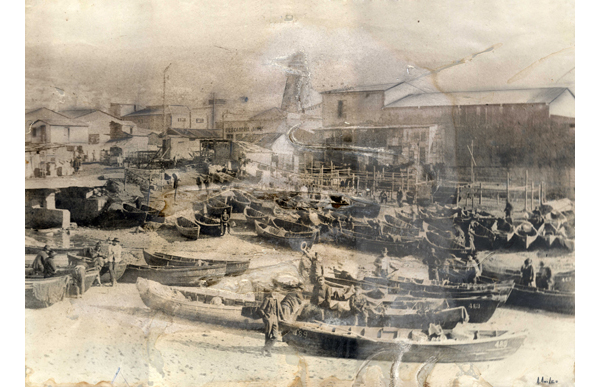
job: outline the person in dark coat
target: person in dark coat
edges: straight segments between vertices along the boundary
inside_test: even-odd
[[[173,179],[174,197],[174,202],[176,202],[177,198],[177,193],[179,184],[179,180],[178,176],[174,173],[173,174]]]
[[[283,316],[281,306],[277,298],[274,297],[272,293],[268,292],[258,311],[258,313],[262,318],[265,325],[265,344],[262,351],[263,355],[270,357],[271,355],[271,350],[276,341],[280,339],[279,327],[278,322],[283,319]]]
[[[381,191],[380,196],[380,202],[381,204],[386,203],[387,205],[387,201],[388,197],[386,191]]]
[[[504,208],[505,215],[505,219],[508,223],[512,224],[513,222],[512,216],[513,212],[513,206],[507,199],[505,209]]]
[[[542,289],[548,290],[552,290],[553,288],[554,282],[553,275],[552,271],[550,267],[545,265],[544,262],[540,262],[540,273],[539,280],[538,278],[539,283],[538,287]]]
[[[50,251],[48,258],[44,260],[44,268],[43,275],[44,273],[44,278],[48,278],[53,276],[55,275],[57,271],[57,267],[54,261],[54,257],[56,256],[56,252],[54,251]]]
[[[521,284],[525,286],[534,287],[536,286],[535,270],[532,264],[532,260],[529,258],[527,258],[524,263],[524,264],[521,268]]]
[[[49,246],[45,245],[43,249],[37,254],[32,264],[33,272],[33,274],[43,274],[44,272],[44,267],[46,259],[48,259],[49,254],[51,250]]]
[[[230,233],[230,227],[229,222],[230,218],[229,214],[227,210],[223,210],[223,212],[220,218],[221,231],[221,235],[225,235],[226,233]]]
[[[302,293],[302,286],[296,291],[289,292],[281,302],[282,314],[284,320],[289,322],[293,322],[295,320],[295,316],[301,307],[304,301]]]
[[[439,274],[440,260],[437,258],[435,249],[431,248],[427,257],[425,258],[424,263],[428,265],[428,270],[429,280],[441,281],[440,280]]]

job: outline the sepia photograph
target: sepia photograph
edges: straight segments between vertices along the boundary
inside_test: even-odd
[[[446,1],[310,1],[102,0],[24,1],[25,148],[25,386],[194,386],[227,387],[258,386],[322,387],[399,386],[575,386],[575,0],[460,2]]]

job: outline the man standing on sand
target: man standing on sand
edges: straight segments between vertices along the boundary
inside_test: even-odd
[[[532,260],[529,258],[527,258],[524,263],[524,264],[521,268],[521,284],[525,286],[532,287],[536,286],[535,274],[535,270],[532,264]]]
[[[119,238],[114,238],[111,245],[109,245],[108,250],[108,258],[101,272],[101,275],[108,271],[110,275],[111,279],[112,286],[116,288],[116,284],[115,269],[117,264],[121,262],[121,258],[122,248],[119,243]]]
[[[32,264],[33,272],[33,274],[43,274],[44,272],[44,267],[46,259],[48,259],[49,254],[51,250],[49,246],[50,245],[45,245],[43,249],[37,254]]]
[[[513,222],[512,215],[513,211],[513,207],[511,203],[510,203],[507,198],[505,209],[504,208],[505,216],[505,220],[510,224],[514,223]]]
[[[226,233],[230,234],[230,226],[229,224],[230,216],[227,210],[223,210],[223,212],[220,218],[221,232],[222,236],[226,234]]]
[[[271,350],[275,343],[280,337],[278,322],[283,319],[283,315],[281,307],[277,298],[274,297],[270,290],[266,290],[267,293],[265,298],[258,311],[258,313],[262,318],[265,325],[265,343],[262,354],[271,358]]]

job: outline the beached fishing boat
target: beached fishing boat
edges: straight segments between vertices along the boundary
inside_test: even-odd
[[[267,222],[269,218],[266,214],[249,206],[245,208],[244,207],[243,213],[245,217],[247,222],[253,225],[254,225],[254,221],[265,222]]]
[[[530,247],[539,236],[538,231],[530,222],[523,222],[515,228],[514,236],[513,237],[514,241],[513,245],[517,248],[526,250],[530,248]]]
[[[223,236],[224,231],[221,225],[220,219],[207,216],[201,213],[196,213],[195,216],[196,223],[200,226],[200,233],[205,235],[216,236]]]
[[[472,253],[472,250],[463,245],[461,245],[454,240],[454,238],[448,238],[437,233],[431,232],[427,232],[425,235],[425,239],[427,243],[430,248],[434,248],[437,253],[443,252],[448,255],[453,255],[457,257],[466,259],[468,255]]]
[[[94,268],[94,263],[90,257],[84,253],[85,254],[79,255],[71,254],[67,253],[69,264],[70,265],[85,264],[89,268]],[[116,263],[114,271],[115,280],[117,281],[121,278],[127,267],[127,263],[122,261]],[[108,283],[110,280],[110,273],[106,272],[100,276],[102,283]]]
[[[135,283],[138,278],[143,278],[158,282],[164,285],[173,286],[199,286],[202,280],[211,283],[218,282],[226,273],[226,264],[219,264],[217,265],[195,266],[177,267],[179,266],[152,266],[128,265],[124,273],[119,282],[128,283]]]
[[[256,305],[254,294],[241,294],[208,288],[184,289],[165,286],[153,281],[140,278],[135,283],[141,298],[145,305],[154,310],[158,310],[172,316],[229,327],[256,330],[264,329],[263,319],[253,319],[242,315],[242,307]]]
[[[575,314],[575,292],[567,292],[541,289],[533,287],[529,287],[516,284],[507,301],[507,305],[512,305],[532,309],[539,309],[558,313],[569,314]]]
[[[338,278],[326,278],[327,281],[347,286],[351,285],[360,286],[368,292],[378,288],[384,288],[389,295],[390,299],[384,300],[384,304],[392,304],[406,300],[407,295],[410,299],[418,298],[422,301],[435,302],[434,300],[444,300],[450,308],[464,307],[469,315],[469,322],[480,323],[488,321],[492,316],[497,308],[505,303],[514,285],[513,281],[493,284],[475,284],[445,285],[427,284],[420,280],[388,280],[384,278],[367,277],[362,281],[350,280]]]
[[[184,217],[178,217],[176,221],[176,227],[179,233],[183,236],[190,239],[196,240],[199,236],[201,227],[196,223],[191,221]]]
[[[251,202],[250,197],[243,192],[238,190],[233,190],[234,195],[231,199],[232,212],[237,213],[243,213],[246,208],[250,206]]]
[[[25,308],[46,308],[60,301],[62,301],[67,294],[67,287],[70,280],[70,276],[57,276],[48,278],[38,277],[25,277]]]
[[[217,265],[224,264],[226,265],[226,271],[225,275],[230,276],[234,276],[243,274],[248,269],[250,262],[249,260],[219,260],[189,257],[185,257],[157,252],[153,252],[153,253],[143,250],[144,259],[148,265],[155,266],[178,266],[182,267],[189,266]]]
[[[293,232],[284,230],[284,229],[269,225],[263,222],[255,221],[255,230],[258,236],[272,241],[278,244],[289,245],[293,250],[300,251],[304,241],[309,249],[316,241],[318,230],[313,230],[306,232]]]
[[[155,209],[144,205],[142,205],[140,209],[136,208],[134,205],[123,203],[123,215],[128,219],[143,224],[149,222],[159,223],[163,224],[165,220],[164,216],[160,216],[160,210]]]
[[[282,340],[290,345],[301,349],[322,352],[328,356],[345,358],[368,359],[379,353],[378,359],[395,360],[399,357],[402,362],[417,362],[422,363],[432,361],[441,363],[452,362],[475,362],[501,360],[513,354],[520,348],[527,336],[527,332],[512,333],[505,331],[466,330],[462,332],[444,331],[446,340],[435,341],[430,339],[425,335],[419,335],[414,331],[388,327],[373,327],[339,326],[320,323],[296,322],[292,323],[282,322],[281,325],[285,333]]]
[[[363,250],[381,253],[384,249],[388,250],[389,254],[397,256],[404,256],[409,255],[417,251],[423,238],[408,236],[406,237],[388,234],[380,236],[375,236],[363,234],[343,228],[338,230],[338,237],[344,241],[346,245],[351,246],[359,250]]]

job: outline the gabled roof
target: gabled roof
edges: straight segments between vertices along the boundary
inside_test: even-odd
[[[264,135],[257,141],[254,141],[253,143],[263,148],[270,149],[272,149],[272,147],[276,140],[285,135],[286,134],[280,133],[268,133]]]
[[[158,115],[163,115],[163,105],[157,106],[150,106],[144,109],[133,112],[128,114],[122,117],[133,117],[137,116]],[[186,114],[186,115],[190,113],[190,109],[186,106],[182,105],[166,105],[166,113],[169,114]]]
[[[384,91],[389,89],[399,84],[399,81],[394,83],[389,83],[370,85],[365,85],[355,86],[337,89],[321,92],[321,94],[334,94],[350,92],[359,92],[380,91]]]
[[[449,106],[488,105],[511,104],[521,104],[550,103],[565,91],[574,94],[567,88],[536,88],[531,89],[496,90],[484,91],[449,92],[445,93],[428,93],[412,94],[404,97],[385,106],[385,108],[406,107]]]
[[[62,114],[56,112],[52,110],[45,108],[40,108],[25,114],[26,121],[33,123],[39,121],[45,122],[49,125],[54,126],[77,126],[86,127],[90,125],[82,121],[70,118]]]
[[[250,120],[271,120],[286,119],[287,115],[287,113],[283,110],[279,108],[275,107],[270,109],[269,109],[259,113],[251,117]]]
[[[62,114],[70,118],[81,118],[86,116],[97,112],[108,116],[115,119],[119,120],[120,123],[125,123],[125,121],[120,121],[122,120],[118,117],[104,111],[97,109],[72,109],[68,110],[64,110],[59,113]]]

